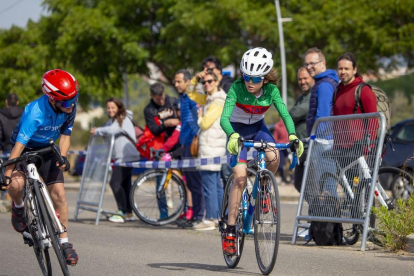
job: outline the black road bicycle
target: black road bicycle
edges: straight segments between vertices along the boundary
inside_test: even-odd
[[[33,248],[37,260],[44,276],[52,275],[52,268],[49,250],[52,247],[55,252],[62,271],[65,276],[70,275],[59,239],[59,235],[67,231],[65,226],[61,224],[59,220],[46,186],[39,176],[35,162],[39,161],[43,162],[43,154],[54,152],[58,159],[60,164],[64,164],[64,161],[57,146],[51,141],[49,146],[43,149],[36,151],[27,152],[16,158],[2,162],[0,160],[0,171],[3,172],[7,166],[15,164],[19,162],[23,162],[24,172],[26,179],[25,195],[24,199],[26,223],[27,227],[23,235],[24,242]]]

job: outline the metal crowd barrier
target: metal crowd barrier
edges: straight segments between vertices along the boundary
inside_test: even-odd
[[[321,118],[316,121],[312,129],[296,217],[293,231],[292,244],[295,244],[299,228],[309,228],[309,222],[318,221],[341,223],[344,225],[363,224],[363,232],[361,246],[361,251],[365,250],[369,224],[371,207],[373,203],[375,186],[384,140],[385,130],[385,117],[379,113],[370,113],[339,116],[334,116]]]
[[[83,171],[76,205],[74,219],[76,222],[80,210],[85,210],[95,212],[97,213],[95,222],[95,226],[99,224],[100,215],[117,214],[113,212],[106,211],[102,209],[103,199],[108,178],[111,163],[111,159],[114,143],[114,135],[109,136],[93,136],[89,139]]]

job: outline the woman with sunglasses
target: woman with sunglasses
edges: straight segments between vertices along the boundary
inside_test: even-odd
[[[290,141],[298,139],[295,133],[294,124],[280,95],[280,93],[276,85],[277,81],[277,77],[273,65],[272,54],[265,49],[260,47],[249,50],[244,53],[240,65],[240,69],[243,77],[233,83],[228,93],[221,118],[221,126],[227,135],[229,139],[227,146],[228,151],[234,155],[238,155],[238,138],[241,137],[248,140],[275,142],[264,122],[264,115],[271,105],[275,106],[285,124],[289,137]],[[246,184],[247,176],[247,151],[244,147],[240,153],[239,157],[239,161],[233,170],[235,182],[231,189],[229,197],[229,210],[226,230],[222,234],[222,240],[223,252],[228,255],[235,255],[237,251],[235,239],[236,237],[235,227],[236,217],[242,193]],[[266,151],[267,169],[273,172],[277,170],[279,163],[278,151]],[[303,145],[301,141],[298,150],[298,157],[303,153]]]
[[[49,146],[50,140],[59,140],[59,146],[61,154],[64,159],[64,164],[59,164],[54,153],[46,154],[43,157],[45,161],[39,169],[39,174],[46,184],[54,206],[59,215],[59,219],[64,228],[69,230],[68,223],[68,210],[64,186],[63,171],[70,170],[70,164],[66,158],[70,145],[70,139],[76,113],[76,104],[78,100],[78,83],[71,73],[58,69],[54,69],[44,73],[42,80],[42,86],[43,96],[27,105],[21,118],[14,130],[10,141],[14,145],[8,160],[20,157],[22,153],[33,150],[38,150]],[[6,181],[8,191],[13,201],[12,214],[12,226],[18,232],[24,232],[26,228],[23,195],[26,180],[24,174],[23,164],[17,162],[16,166],[8,166],[3,177]],[[78,261],[78,256],[72,245],[68,240],[68,234],[66,232],[60,235],[60,242],[68,265],[76,265]]]
[[[136,161],[139,160],[140,156],[136,148],[136,139],[134,127],[132,120],[132,111],[127,111],[121,100],[117,98],[111,98],[107,100],[107,114],[109,119],[105,125],[101,127],[91,129],[91,135],[115,135],[115,139],[113,151],[113,158],[115,162],[119,163]],[[111,187],[117,203],[119,215],[113,215],[109,217],[109,221],[119,223],[123,223],[126,221],[133,221],[134,217],[132,213],[132,208],[129,197],[130,190],[132,183],[131,177],[133,168],[128,167],[114,166],[110,182]]]
[[[226,97],[226,93],[219,86],[219,81],[217,76],[211,71],[207,71],[204,76],[201,82],[207,94],[206,105],[198,110],[198,124],[200,128],[199,139],[199,147],[198,158],[207,158],[211,157],[222,156],[226,154],[226,142],[227,138],[225,133],[220,126],[220,117],[222,113],[224,104]],[[203,165],[197,168],[200,170],[202,186],[203,186],[206,210],[205,217],[203,221],[192,228],[196,230],[214,230],[217,222],[218,224],[218,214],[221,208],[223,193],[223,188],[220,175],[221,165],[212,165]]]

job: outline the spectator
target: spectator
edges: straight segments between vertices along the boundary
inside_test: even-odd
[[[373,113],[377,112],[376,95],[368,85],[363,87],[360,94],[360,103],[363,110],[360,107],[355,101],[355,91],[357,87],[364,83],[362,78],[357,71],[356,59],[352,53],[346,53],[337,58],[337,70],[341,81],[338,86],[333,105],[332,112],[333,115],[345,115],[357,113]],[[356,128],[359,129],[364,127],[361,120],[361,125],[357,126],[355,121],[348,121],[346,122],[341,122],[342,131],[347,132],[347,138],[345,142],[341,139],[346,145],[351,146],[354,142],[362,139],[363,132],[351,131]],[[376,127],[372,127],[371,139],[375,139],[376,135]],[[375,119],[371,122],[377,124],[377,120]]]
[[[17,95],[14,93],[9,93],[5,102],[6,108],[1,110],[0,111],[0,150],[2,150],[3,154],[10,154],[12,147],[10,140],[13,130],[19,122],[23,111],[18,105],[19,104]],[[7,191],[1,191],[0,195],[0,199],[6,198]],[[7,160],[7,158],[4,159]]]
[[[174,81],[175,88],[180,95],[181,117],[181,122],[182,126],[179,139],[180,144],[183,146],[183,151],[182,158],[191,158],[190,146],[193,139],[199,129],[197,122],[197,110],[198,108],[197,103],[190,99],[187,93],[190,86],[191,75],[186,69],[181,69],[175,74]],[[183,173],[185,177],[187,185],[192,194],[193,212],[193,216],[192,220],[185,220],[178,224],[178,226],[187,228],[195,226],[201,222],[204,216],[205,204],[203,187],[201,181],[201,176],[199,171],[192,168],[183,168]]]
[[[160,83],[153,83],[150,87],[151,100],[144,110],[144,114],[146,125],[152,134],[156,136],[165,136],[163,140],[164,144],[173,135],[180,123],[180,121],[177,117],[176,112],[174,112],[174,103],[178,100],[165,94],[163,85]],[[161,219],[168,217],[168,209],[165,195],[159,199],[158,204]],[[161,179],[158,179],[156,189],[161,183]],[[167,150],[174,150],[172,148]]]
[[[231,86],[234,81],[230,76],[222,74],[222,66],[221,61],[217,58],[213,56],[207,56],[203,61],[201,66],[203,71],[197,73],[195,77],[191,81],[191,86],[196,87],[198,82],[203,78],[208,71],[212,72],[218,77],[219,85],[219,89],[223,90],[227,93]],[[227,164],[223,164],[221,171],[221,177],[224,184],[226,184],[227,180],[231,173],[231,167]],[[205,101],[198,101],[191,97],[191,98],[199,103],[204,105]]]
[[[303,139],[307,137],[306,126],[306,119],[309,109],[310,92],[315,83],[315,81],[309,74],[305,67],[301,67],[298,71],[298,83],[302,91],[302,95],[298,97],[294,105],[289,112],[294,122],[297,135],[299,139]],[[299,193],[301,189],[301,185],[303,177],[304,169],[307,153],[307,143],[304,146],[304,152],[301,157],[299,164],[295,167],[294,174],[294,185]]]
[[[305,55],[305,62],[304,66],[307,70],[310,76],[314,78],[316,84],[312,87],[310,97],[309,110],[306,123],[307,136],[310,136],[312,128],[316,120],[322,117],[330,116],[331,114],[332,101],[333,95],[339,80],[336,71],[326,68],[326,62],[324,54],[317,48],[310,48]],[[322,174],[326,171],[335,173],[335,167],[331,161],[322,157],[322,153],[332,148],[331,139],[332,130],[328,129],[329,123],[323,123],[319,125],[317,134],[318,138],[324,138],[329,142],[325,143],[315,142],[312,152],[312,167],[315,172],[308,188],[307,197],[309,199],[320,194],[320,181]],[[336,195],[336,182],[333,180],[324,185],[324,189],[328,191],[333,195]]]
[[[122,101],[116,98],[111,98],[107,100],[107,114],[110,119],[108,121],[103,127],[95,128],[97,127],[91,129],[91,134],[100,136],[115,135],[115,140],[113,152],[113,158],[115,162],[129,162],[139,160],[140,156],[135,146],[136,142],[136,139],[134,127],[132,120],[132,112],[126,110]],[[126,221],[133,221],[134,219],[132,212],[132,208],[129,197],[130,192],[132,172],[133,168],[127,167],[114,166],[110,183],[114,195],[117,203],[119,215],[112,215],[109,219],[109,221],[122,223]]]
[[[287,133],[285,125],[282,119],[280,119],[275,125],[274,134],[274,138],[277,144],[278,143],[287,143],[289,142],[288,133]],[[285,150],[280,150],[279,153],[279,162],[278,171],[282,179],[282,182],[287,183],[287,181],[285,177],[283,168],[288,152]]]
[[[10,140],[13,130],[18,123],[23,112],[22,108],[18,107],[19,102],[18,97],[15,93],[9,93],[5,102],[6,108],[1,110],[0,111],[0,149],[5,153],[10,153],[12,146]]]
[[[314,78],[315,84],[311,90],[309,109],[306,122],[307,136],[310,136],[312,128],[316,120],[322,117],[330,116],[332,103],[333,94],[338,83],[339,79],[335,71],[330,69],[326,69],[326,62],[324,54],[317,48],[310,48],[305,55],[305,62],[304,66],[307,70],[310,76]]]
[[[206,104],[203,109],[198,109],[198,124],[201,129],[199,136],[199,150],[198,157],[201,158],[213,157],[225,155],[226,151],[227,136],[220,126],[220,117],[222,113],[224,104],[226,98],[226,94],[223,90],[218,88],[218,78],[213,72],[207,72],[203,78],[202,82],[208,95]],[[217,223],[218,225],[218,214],[221,213],[221,207],[223,196],[223,187],[220,176],[221,165],[204,165],[199,167],[203,186],[206,205],[206,213],[204,221],[193,227],[196,230],[214,230]]]

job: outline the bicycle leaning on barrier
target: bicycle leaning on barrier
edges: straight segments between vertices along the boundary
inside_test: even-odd
[[[322,175],[321,180],[322,190],[326,190],[331,182],[337,183],[337,187],[344,195],[339,203],[341,213],[341,217],[348,218],[364,218],[370,213],[367,209],[369,192],[372,181],[372,172],[370,167],[367,162],[367,158],[371,158],[370,154],[372,145],[369,134],[364,137],[362,144],[358,146],[361,152],[366,151],[366,154],[355,155],[349,154],[349,150],[345,151],[339,149],[329,150],[323,153],[324,157],[333,159],[336,164],[337,169],[337,173],[326,172]],[[400,169],[392,167],[381,167],[378,171],[378,176],[375,182],[375,188],[374,195],[379,204],[388,209],[394,209],[394,200],[390,198],[383,188],[381,182],[390,180],[394,183],[396,182],[413,183],[413,179],[410,174]],[[363,230],[363,225],[359,224],[343,223],[343,238],[347,244],[352,245],[358,241],[359,237]],[[384,235],[377,229],[375,229],[375,218],[372,213],[370,216],[370,226],[368,230],[368,240],[378,245],[382,245],[382,241],[375,236],[377,235]],[[343,160],[351,157],[352,161],[344,164]]]
[[[174,221],[183,213],[186,201],[186,193],[185,184],[178,172],[170,168],[165,168],[163,169],[154,169],[148,170],[141,174],[131,187],[130,200],[134,213],[144,222],[153,225],[164,225]],[[164,151],[151,149],[151,153],[155,161],[158,161]]]
[[[258,168],[253,185],[248,180],[246,187],[243,191],[236,219],[236,237],[235,239],[237,251],[235,255],[228,255],[223,253],[225,261],[228,267],[235,268],[238,264],[242,254],[245,237],[245,235],[253,234],[254,238],[256,257],[260,269],[263,274],[268,274],[273,270],[277,257],[280,235],[280,204],[278,188],[274,174],[270,171],[266,169],[265,150],[286,149],[291,148],[294,152],[299,143],[299,140],[284,144],[278,144],[261,141],[247,141],[239,137],[239,148],[238,153],[240,153],[242,147],[255,148],[258,152],[255,162]],[[219,228],[222,233],[226,231],[228,214],[228,201],[230,192],[234,182],[234,174],[231,174],[227,182],[223,199],[221,217],[219,221]],[[239,156],[232,155],[232,165],[235,165],[238,161]],[[291,169],[296,166],[297,158],[295,153],[293,159]]]
[[[58,214],[55,210],[51,199],[45,184],[40,178],[37,168],[36,161],[44,162],[42,155],[52,152],[55,154],[60,165],[65,164],[65,162],[61,155],[59,150],[52,140],[49,146],[40,150],[27,152],[16,158],[2,162],[0,161],[0,171],[3,172],[7,166],[13,165],[19,162],[23,162],[24,172],[26,178],[25,195],[24,199],[25,209],[25,218],[27,227],[23,234],[24,243],[33,247],[37,260],[42,271],[43,275],[52,275],[52,269],[49,248],[53,247],[60,265],[62,271],[64,275],[70,275],[59,239],[59,235],[66,232],[66,227],[59,222]]]

